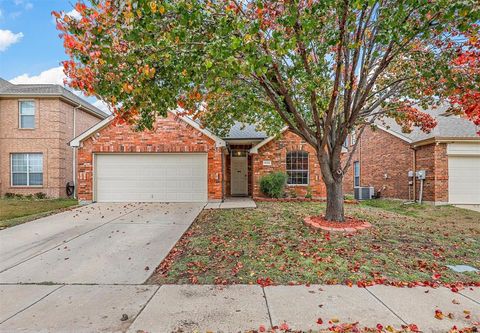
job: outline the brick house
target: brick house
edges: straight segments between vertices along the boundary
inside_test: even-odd
[[[269,137],[264,133],[257,131],[253,125],[234,124],[227,136],[220,138],[187,117],[181,117],[171,110],[166,118],[158,118],[153,131],[135,132],[127,125],[115,122],[113,117],[109,117],[73,140],[70,145],[78,148],[78,198],[84,201],[215,201],[230,196],[262,197],[259,184],[261,177],[274,171],[281,171],[288,174],[287,194],[303,197],[308,194],[318,198],[325,198],[326,192],[314,148],[286,128],[277,136]],[[381,155],[390,162],[389,172],[399,177],[408,171],[394,169],[398,165],[391,160],[403,159],[406,165],[411,159],[411,143],[401,139],[402,135],[383,131],[381,135],[394,139],[388,151],[371,139],[372,133],[366,132],[364,141],[372,140],[371,147],[366,148],[364,142],[355,156],[355,162],[365,150],[375,149],[380,159],[375,162],[381,166]],[[408,198],[408,188],[402,185],[383,192],[387,196]],[[348,185],[353,176],[351,172],[346,176],[345,191],[352,192],[353,188]],[[417,148],[417,165],[422,165],[423,148]],[[429,200],[430,182],[425,183],[425,200]],[[434,187],[440,193],[442,184],[435,182]],[[367,166],[366,160],[362,159],[363,167]],[[362,186],[367,178],[361,178]],[[469,138],[473,143],[477,138]],[[440,175],[440,168],[435,171]],[[432,177],[428,171],[427,178]],[[440,164],[441,157],[437,157]]]
[[[10,193],[27,195],[42,192],[51,197],[66,197],[66,184],[75,180],[75,155],[73,149],[67,145],[70,140],[96,123],[104,119],[107,115],[95,107],[59,85],[41,84],[13,84],[0,78],[0,196]]]
[[[427,111],[437,120],[438,125],[428,134],[416,128],[410,133],[403,133],[400,127],[393,120],[387,119],[375,129],[366,128],[359,141],[352,160],[352,164],[344,178],[344,192],[353,194],[354,188],[359,186],[366,187],[372,186],[376,192],[380,192],[380,197],[410,200],[416,200],[420,199],[421,180],[409,176],[420,170],[426,170],[426,176],[423,182],[423,189],[422,200],[438,204],[480,204],[480,137],[477,133],[480,129],[471,122],[461,117],[444,115],[445,107]],[[350,139],[346,146],[352,152],[353,143]]]

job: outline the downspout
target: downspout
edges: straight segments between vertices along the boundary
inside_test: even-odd
[[[413,156],[412,166],[413,164],[413,177],[412,184],[413,198],[413,202],[416,202],[416,164],[416,148],[414,147],[412,147],[413,152],[412,156]]]
[[[74,188],[73,197],[75,199],[77,199],[76,175],[76,159],[77,147],[72,147],[73,150],[72,155],[72,176]],[[77,137],[76,136],[76,111],[81,107],[80,103],[78,106],[73,108],[73,138]]]

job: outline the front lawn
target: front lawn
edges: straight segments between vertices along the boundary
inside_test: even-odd
[[[78,204],[77,200],[73,199],[44,199],[40,200],[30,199],[12,199],[2,198],[0,201],[0,229],[13,226],[19,224],[44,216],[56,211]]]
[[[480,283],[480,273],[455,273],[444,265],[466,264],[480,269],[480,213],[447,206],[437,207],[417,204],[405,205],[398,201],[377,200],[346,206],[346,214],[370,221],[373,227],[355,234],[316,232],[303,225],[302,220],[305,216],[324,213],[324,204],[308,202],[301,203],[283,202],[260,202],[257,209],[205,210],[147,282],[160,284],[179,283],[197,283],[201,284],[224,283],[256,283],[267,284],[314,283],[343,284],[372,282],[385,283],[436,281],[447,284],[455,282]]]

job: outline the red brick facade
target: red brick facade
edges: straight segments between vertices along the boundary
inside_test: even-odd
[[[448,164],[446,152],[446,144],[430,144],[413,148],[411,144],[381,129],[374,130],[366,128],[362,136],[352,159],[351,164],[344,178],[344,193],[353,193],[354,186],[353,163],[357,161],[360,162],[360,186],[373,186],[376,191],[380,191],[381,197],[388,198],[396,198],[408,200],[418,199],[419,194],[420,182],[416,180],[414,184],[409,184],[408,171],[426,170],[426,180],[424,181],[423,200],[435,202],[448,202]]]
[[[448,158],[446,152],[447,144],[430,144],[416,148],[416,170],[426,170],[426,178],[424,182],[423,196],[424,200],[439,202],[448,202]],[[419,188],[418,181],[416,185],[418,194]]]
[[[77,184],[78,198],[85,201],[93,201],[93,153],[174,153],[203,152],[208,153],[208,200],[218,200],[230,195],[230,157],[227,149],[216,147],[214,140],[170,113],[168,118],[158,120],[154,131],[135,132],[128,126],[111,123],[84,141],[78,152],[78,180]],[[418,199],[419,191],[419,182],[409,183],[408,171],[427,170],[427,177],[424,183],[423,201],[448,202],[448,164],[446,152],[446,144],[430,144],[414,148],[410,143],[381,129],[373,130],[368,127],[363,134],[351,162],[360,161],[360,186],[372,186],[385,198],[396,198],[408,200]],[[287,131],[258,149],[258,153],[248,155],[248,195],[255,197],[265,197],[260,189],[260,180],[262,176],[277,171],[286,172],[286,157],[288,152],[299,151],[308,152],[309,166],[309,185],[287,185],[286,192],[289,196],[305,197],[308,193],[315,198],[326,198],[326,190],[314,148],[292,132]],[[353,167],[350,166],[344,178],[344,193],[353,193]],[[230,145],[229,149],[243,149],[248,151],[251,145]]]
[[[203,152],[208,154],[208,200],[218,200],[223,198],[222,183],[223,183],[222,162],[223,148],[216,147],[214,140],[204,134],[173,115],[169,114],[167,118],[157,120],[156,127],[153,131],[134,132],[128,125],[111,123],[92,136],[83,141],[78,153],[78,169],[77,194],[80,201],[93,201],[93,159],[94,153],[173,153]]]
[[[294,192],[299,197],[305,197],[309,191],[314,198],[326,198],[326,192],[325,185],[323,181],[315,150],[307,143],[294,133],[288,131],[283,133],[280,137],[269,142],[265,145],[259,148],[258,154],[253,154],[253,197],[262,197],[264,196],[260,189],[260,180],[263,175],[277,171],[286,172],[286,156],[289,151],[305,151],[309,153],[309,185],[288,185],[286,189],[287,194]],[[264,165],[263,161],[271,161],[271,165]]]
[[[376,191],[380,191],[382,197],[408,199],[413,197],[413,189],[409,186],[408,171],[413,169],[413,151],[408,142],[396,137],[391,134],[379,129],[373,130],[367,127],[363,133],[352,159],[351,164],[344,178],[344,193],[353,193],[354,183],[353,162],[360,161],[360,186],[373,186]],[[351,150],[352,146],[347,148]]]

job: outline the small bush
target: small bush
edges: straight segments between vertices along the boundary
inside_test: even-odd
[[[31,194],[27,194],[29,195],[25,195],[25,199],[32,200],[33,199],[33,195]]]
[[[276,172],[263,176],[260,180],[260,188],[263,193],[267,196],[273,198],[279,198],[283,197],[284,193],[284,189],[286,184],[287,179],[287,175],[281,172]]]
[[[24,196],[21,194],[16,194],[14,195],[16,199],[23,199]]]
[[[295,190],[290,190],[289,193],[289,197],[293,198],[297,198],[297,194]]]
[[[306,191],[305,198],[308,199],[312,199],[313,195],[312,194],[312,190],[310,186],[308,186]]]
[[[5,193],[4,197],[8,199],[11,199],[15,197],[15,194],[10,192],[6,192],[8,193]]]
[[[46,199],[47,197],[46,193],[40,192],[38,192],[34,194],[35,198],[38,199]]]

